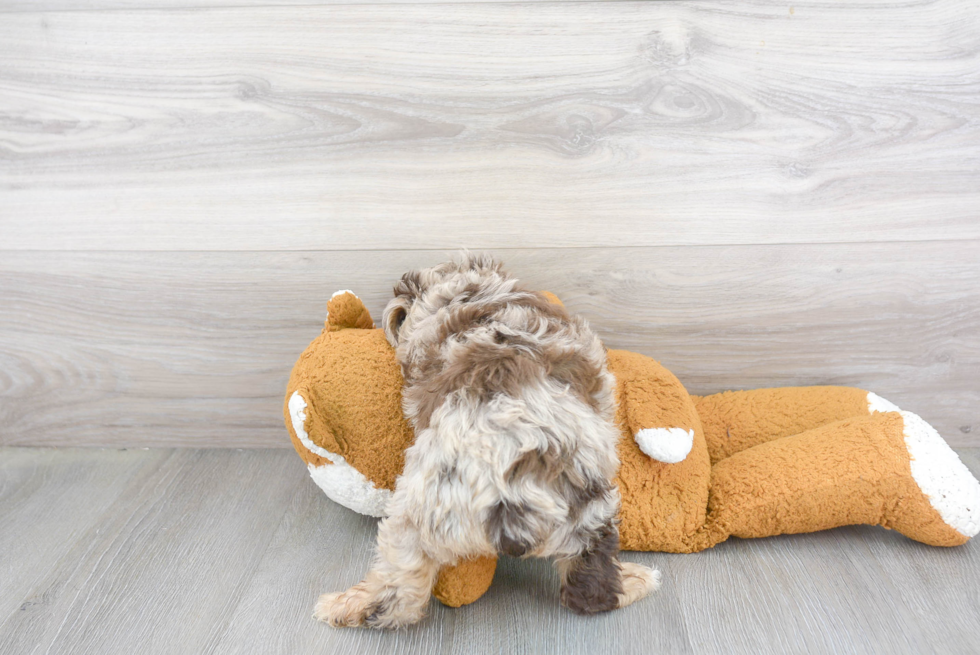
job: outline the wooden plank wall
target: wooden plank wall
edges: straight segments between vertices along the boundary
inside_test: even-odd
[[[905,3],[645,2],[278,3],[207,0],[0,0],[0,445],[285,446],[280,397],[292,362],[321,327],[326,299],[335,289],[352,288],[378,317],[395,278],[409,268],[436,263],[460,246],[492,250],[528,283],[553,290],[593,322],[609,346],[634,349],[661,359],[695,392],[794,384],[846,384],[866,387],[928,419],[955,445],[980,445],[980,7],[971,0],[918,0]]]

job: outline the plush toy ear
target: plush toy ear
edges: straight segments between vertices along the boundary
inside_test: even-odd
[[[327,305],[328,314],[325,327],[330,331],[335,331],[348,328],[373,329],[375,326],[369,312],[361,300],[349,290],[342,290],[333,294]]]
[[[397,296],[386,306],[383,316],[383,325],[386,337],[392,347],[397,347],[399,330],[407,315],[407,313],[411,306],[411,302],[407,296]]]

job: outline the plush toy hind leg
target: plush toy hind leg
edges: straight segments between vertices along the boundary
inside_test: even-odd
[[[887,412],[835,422],[797,435],[770,441],[734,454],[713,466],[707,523],[692,545],[696,551],[732,536],[745,538],[807,532],[854,524],[883,525],[918,541],[935,546],[961,545],[980,530],[980,484],[931,426],[911,412]]]
[[[776,439],[801,433],[846,418],[867,416],[875,411],[895,411],[899,409],[875,395],[857,388],[829,386],[760,389],[747,391],[730,391],[694,399],[704,433],[710,458],[713,464],[740,451]]]

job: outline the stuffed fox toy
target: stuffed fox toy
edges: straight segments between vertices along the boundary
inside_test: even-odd
[[[921,418],[861,389],[840,387],[777,388],[692,396],[666,368],[646,355],[610,349],[607,366],[617,381],[620,468],[616,481],[622,497],[620,537],[623,550],[693,553],[713,546],[732,536],[745,538],[809,532],[854,524],[880,525],[932,546],[959,546],[980,531],[980,484],[934,429]],[[359,513],[381,516],[403,465],[403,454],[414,438],[401,410],[402,377],[394,352],[358,297],[346,290],[331,297],[325,329],[302,354],[290,376],[283,413],[294,446],[316,482],[331,499]],[[481,557],[443,569],[433,594],[447,605],[458,606],[478,600],[491,583],[497,560]]]

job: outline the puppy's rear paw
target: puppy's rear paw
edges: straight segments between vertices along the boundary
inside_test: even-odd
[[[659,571],[639,564],[622,562],[621,566],[622,572],[621,578],[622,592],[619,596],[619,607],[625,607],[642,598],[659,588],[661,583],[661,575]]]

